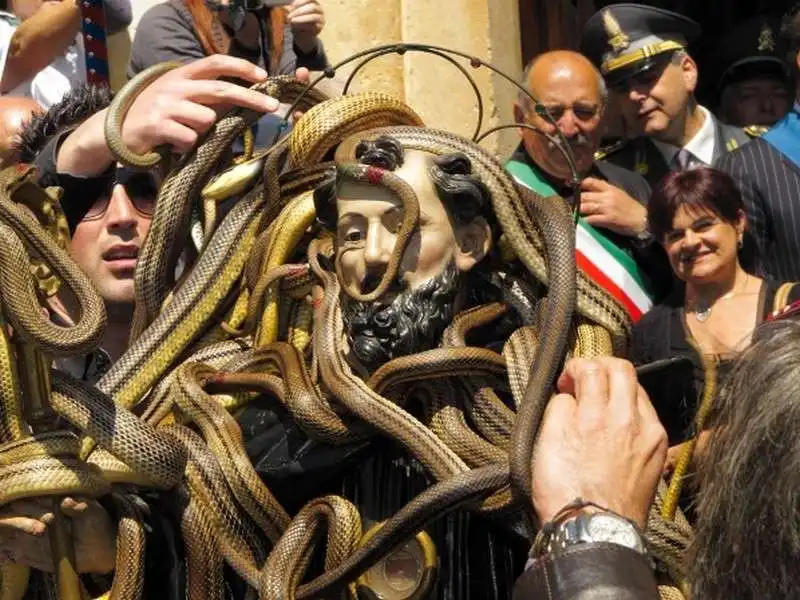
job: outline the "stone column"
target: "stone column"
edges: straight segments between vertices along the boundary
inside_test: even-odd
[[[326,11],[327,24],[322,36],[330,59],[334,64],[347,56],[370,47],[404,41],[436,44],[469,53],[495,65],[514,77],[521,75],[521,44],[518,0],[321,0]],[[447,129],[471,138],[476,124],[476,102],[471,88],[455,68],[438,58],[412,53],[402,57],[392,55],[374,61],[359,74],[354,90],[384,91],[408,102],[425,120],[429,126]],[[512,86],[484,69],[476,70],[464,63],[477,82],[485,103],[484,128],[513,121],[512,106],[516,92]],[[515,146],[517,138],[516,131],[510,130],[489,137],[484,145],[495,153],[506,154]],[[147,8],[163,0],[133,0],[134,22],[129,33],[133,37],[138,20]],[[114,53],[112,61],[113,76],[123,73],[127,60],[123,43],[118,42],[120,50]],[[345,78],[349,69],[344,69],[337,79]]]
[[[521,61],[518,0],[379,0],[380,9],[375,8],[376,0],[324,0],[329,22],[322,36],[330,59],[334,63],[358,50],[399,41],[429,43],[447,47],[473,55],[493,64],[516,78],[521,74]],[[476,125],[477,105],[473,91],[463,76],[455,67],[436,57],[410,52],[403,57],[385,57],[377,60],[358,76],[358,90],[382,90],[406,101],[418,112],[429,126],[449,130],[468,137],[472,136]],[[463,61],[466,68],[475,79],[484,101],[484,129],[499,124],[513,122],[512,107],[516,92],[512,86],[483,68],[476,70]],[[505,156],[516,145],[517,134],[513,129],[489,137],[484,145],[491,151]]]

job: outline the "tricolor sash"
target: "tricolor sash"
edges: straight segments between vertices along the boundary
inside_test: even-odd
[[[795,108],[790,112],[760,138],[767,142],[797,165],[800,166],[800,115]]]
[[[632,257],[581,217],[576,228],[576,266],[589,278],[612,296],[626,309],[635,324],[653,305],[651,287],[646,276]],[[506,168],[518,183],[545,197],[557,196],[557,193],[531,165],[512,159],[506,164]]]

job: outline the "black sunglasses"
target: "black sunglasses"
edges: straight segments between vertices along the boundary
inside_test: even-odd
[[[107,182],[99,187],[99,192],[83,218],[83,220],[93,220],[102,217],[107,211],[114,188],[117,184],[123,185],[132,204],[137,212],[146,217],[153,217],[156,199],[161,182],[160,178],[155,170],[146,171],[134,169],[123,166],[118,166],[101,176]]]

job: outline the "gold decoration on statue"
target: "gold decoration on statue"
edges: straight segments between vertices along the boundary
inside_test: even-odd
[[[773,52],[776,46],[774,33],[770,27],[765,23],[760,31],[757,50],[760,52],[767,52],[765,51]]]
[[[358,580],[359,597],[363,596],[371,600],[421,600],[428,597],[436,581],[438,562],[438,557],[435,543],[428,533],[421,531],[361,575]],[[371,527],[362,537],[361,544],[366,544],[380,530],[384,523],[380,522]]]
[[[619,23],[609,9],[603,12],[603,21],[605,30],[608,37],[608,42],[614,52],[618,53],[628,48],[630,44],[630,39],[628,35],[624,33]]]
[[[56,242],[61,249],[67,250],[70,236],[68,224],[60,203],[63,192],[59,187],[49,187],[43,190],[36,184],[35,175],[35,170],[31,165],[20,164],[17,168],[20,177],[10,190],[13,201],[23,206],[36,218],[39,223]],[[49,266],[35,255],[31,257],[31,271],[34,276],[37,289],[43,296],[48,297],[54,296],[60,289],[61,281],[52,271]]]

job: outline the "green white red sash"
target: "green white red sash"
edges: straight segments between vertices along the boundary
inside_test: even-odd
[[[646,276],[631,256],[581,217],[576,228],[576,266],[587,276],[616,299],[629,313],[633,322],[637,322],[653,305],[652,296],[649,283]],[[531,165],[519,161],[511,160],[506,164],[506,168],[518,183],[545,197],[559,195]]]

